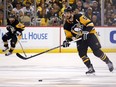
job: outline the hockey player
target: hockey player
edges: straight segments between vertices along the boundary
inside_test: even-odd
[[[67,7],[65,15],[66,16],[66,20],[64,25],[63,28],[64,26],[64,31],[66,36],[66,40],[64,41],[63,42],[63,47],[69,47],[70,43],[69,42],[75,39],[82,38],[82,39],[76,42],[78,52],[80,57],[83,61],[86,66],[87,66],[88,70],[86,73],[86,74],[90,74],[95,73],[94,67],[93,66],[91,62],[89,57],[87,55],[87,51],[89,46],[92,50],[94,55],[98,57],[107,64],[110,72],[112,72],[114,68],[113,69],[113,65],[112,63],[106,55],[101,49],[101,46],[99,41],[97,37],[96,31],[94,27],[94,25],[91,20],[87,18],[87,17],[83,15],[78,13],[79,14],[74,14],[74,12],[73,12],[71,7],[69,7],[71,6]]]
[[[20,37],[21,37],[23,29],[24,31],[25,26],[17,20],[14,14],[10,14],[7,20],[7,24],[6,28],[8,32],[7,33],[3,35],[2,39],[4,43],[4,49],[2,50],[3,52],[7,51],[9,48],[9,51],[5,53],[7,54],[4,55],[8,56],[11,55],[13,51],[15,48],[17,41],[19,38]],[[11,45],[10,50],[8,44],[8,40],[10,40],[10,47]]]

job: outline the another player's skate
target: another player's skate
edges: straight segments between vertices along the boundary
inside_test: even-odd
[[[2,50],[2,52],[4,52],[8,50],[10,48],[8,47],[4,47]]]
[[[94,74],[95,72],[95,71],[92,65],[87,69],[89,70],[85,73],[88,74]]]
[[[8,52],[4,55],[7,56],[8,56],[12,54],[12,52]]]
[[[110,72],[112,72],[114,69],[113,64],[110,60],[107,64]]]

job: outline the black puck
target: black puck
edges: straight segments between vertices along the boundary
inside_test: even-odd
[[[40,82],[42,82],[42,80],[37,80]]]

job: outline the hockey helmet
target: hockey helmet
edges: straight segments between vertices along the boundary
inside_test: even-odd
[[[9,22],[13,22],[16,18],[15,14],[10,14],[8,17],[8,19],[11,21]]]
[[[10,18],[15,18],[15,14],[11,14],[7,17]]]
[[[68,6],[65,10],[65,12],[72,12],[73,10],[71,6]]]

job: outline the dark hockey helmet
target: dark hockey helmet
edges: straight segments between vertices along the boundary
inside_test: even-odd
[[[9,14],[8,18],[15,18],[15,14]]]
[[[16,20],[14,19],[16,19],[15,14],[9,14],[8,18],[11,24],[12,23]]]
[[[65,12],[72,12],[73,10],[71,6],[68,6],[65,10]]]

